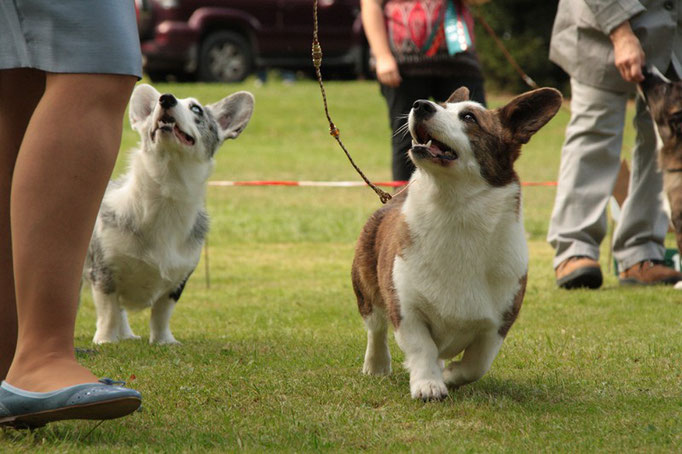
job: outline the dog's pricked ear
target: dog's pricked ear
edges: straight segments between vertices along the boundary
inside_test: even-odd
[[[155,88],[147,84],[141,84],[136,87],[132,93],[129,108],[129,116],[131,127],[135,130],[139,130],[140,125],[144,122],[147,117],[153,112],[155,105],[159,101],[160,94]]]
[[[519,144],[524,144],[555,115],[561,106],[563,98],[561,94],[558,90],[551,88],[541,88],[523,94],[516,97],[505,106],[497,110],[498,114],[503,127],[510,131],[512,140]]]
[[[446,103],[454,103],[466,101],[470,100],[470,92],[468,88],[463,86],[454,91],[447,100]]]
[[[253,113],[255,101],[252,94],[246,91],[242,91],[233,94],[216,103],[207,106],[215,118],[219,126],[221,133],[221,140],[232,139],[236,138],[246,127]]]
[[[664,76],[661,72],[657,67],[652,65],[642,66],[642,71],[645,78],[652,78],[664,83],[668,84],[672,83],[671,80]]]
[[[667,78],[654,66],[649,66],[641,68],[645,79],[638,84],[638,91],[644,100],[648,103],[650,98],[653,96],[659,99],[663,99],[667,96],[667,92],[672,82]]]

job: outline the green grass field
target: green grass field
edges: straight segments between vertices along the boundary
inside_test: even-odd
[[[367,216],[381,204],[367,188],[210,187],[207,205],[213,221],[210,236],[210,289],[203,260],[189,282],[170,324],[182,346],[151,346],[147,345],[149,311],[131,314],[131,325],[142,340],[92,347],[96,315],[86,288],[77,322],[76,344],[94,350],[79,359],[99,375],[123,379],[144,394],[144,410],[122,420],[108,421],[91,431],[95,422],[61,422],[33,432],[0,431],[0,452],[230,452],[234,451],[429,452],[678,452],[682,451],[682,294],[668,288],[620,288],[611,268],[602,290],[565,292],[554,287],[551,250],[544,240],[554,197],[553,187],[526,187],[522,195],[531,256],[528,290],[520,316],[488,374],[478,382],[452,392],[445,402],[424,404],[409,397],[408,375],[401,365],[403,355],[391,338],[394,373],[385,379],[361,375],[366,334],[351,289],[350,268],[355,240]],[[250,81],[242,85],[159,85],[158,90],[212,102],[237,89],[251,90],[257,98],[252,122],[239,140],[227,143],[219,152],[213,179],[354,180],[358,178],[329,134],[316,84],[304,81],[288,87],[274,80],[259,89]],[[389,133],[385,106],[374,81],[327,84],[331,113],[357,163],[374,180],[389,180]],[[564,110],[524,148],[517,167],[523,181],[555,181],[567,115]],[[124,171],[127,152],[138,140],[126,123],[122,151],[115,173]],[[491,106],[501,105],[508,97],[490,96]],[[604,246],[601,261],[606,272],[609,254]],[[625,149],[633,142],[632,130],[627,131]]]

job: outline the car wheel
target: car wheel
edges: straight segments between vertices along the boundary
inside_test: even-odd
[[[211,33],[202,43],[198,71],[198,80],[210,82],[238,82],[244,80],[252,71],[252,53],[248,42],[239,34],[226,31]]]

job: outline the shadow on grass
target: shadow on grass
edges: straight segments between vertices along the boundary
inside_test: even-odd
[[[492,377],[483,377],[480,381],[464,386],[456,390],[450,389],[450,394],[453,400],[458,401],[468,400],[477,401],[503,400],[512,401],[519,404],[538,403],[554,404],[565,400],[566,389],[560,386],[553,387],[549,387],[545,384],[539,386],[536,384],[515,380],[503,379]]]

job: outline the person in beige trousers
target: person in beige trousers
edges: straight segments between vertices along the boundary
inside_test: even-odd
[[[599,262],[599,246],[606,233],[606,207],[620,168],[620,158],[627,101],[643,78],[642,65],[651,64],[671,78],[678,79],[682,71],[682,0],[560,0],[552,34],[550,58],[571,76],[571,118],[567,128],[562,153],[557,192],[547,239],[555,250],[554,266],[558,286],[569,289],[582,287],[599,288],[603,280]],[[662,206],[662,179],[656,163],[656,137],[651,118],[642,99],[637,96],[634,123],[637,134],[632,156],[632,169],[629,195],[625,202],[614,234],[612,246],[621,284],[673,284],[682,279],[682,274],[663,265],[665,235],[668,227],[668,220]]]

